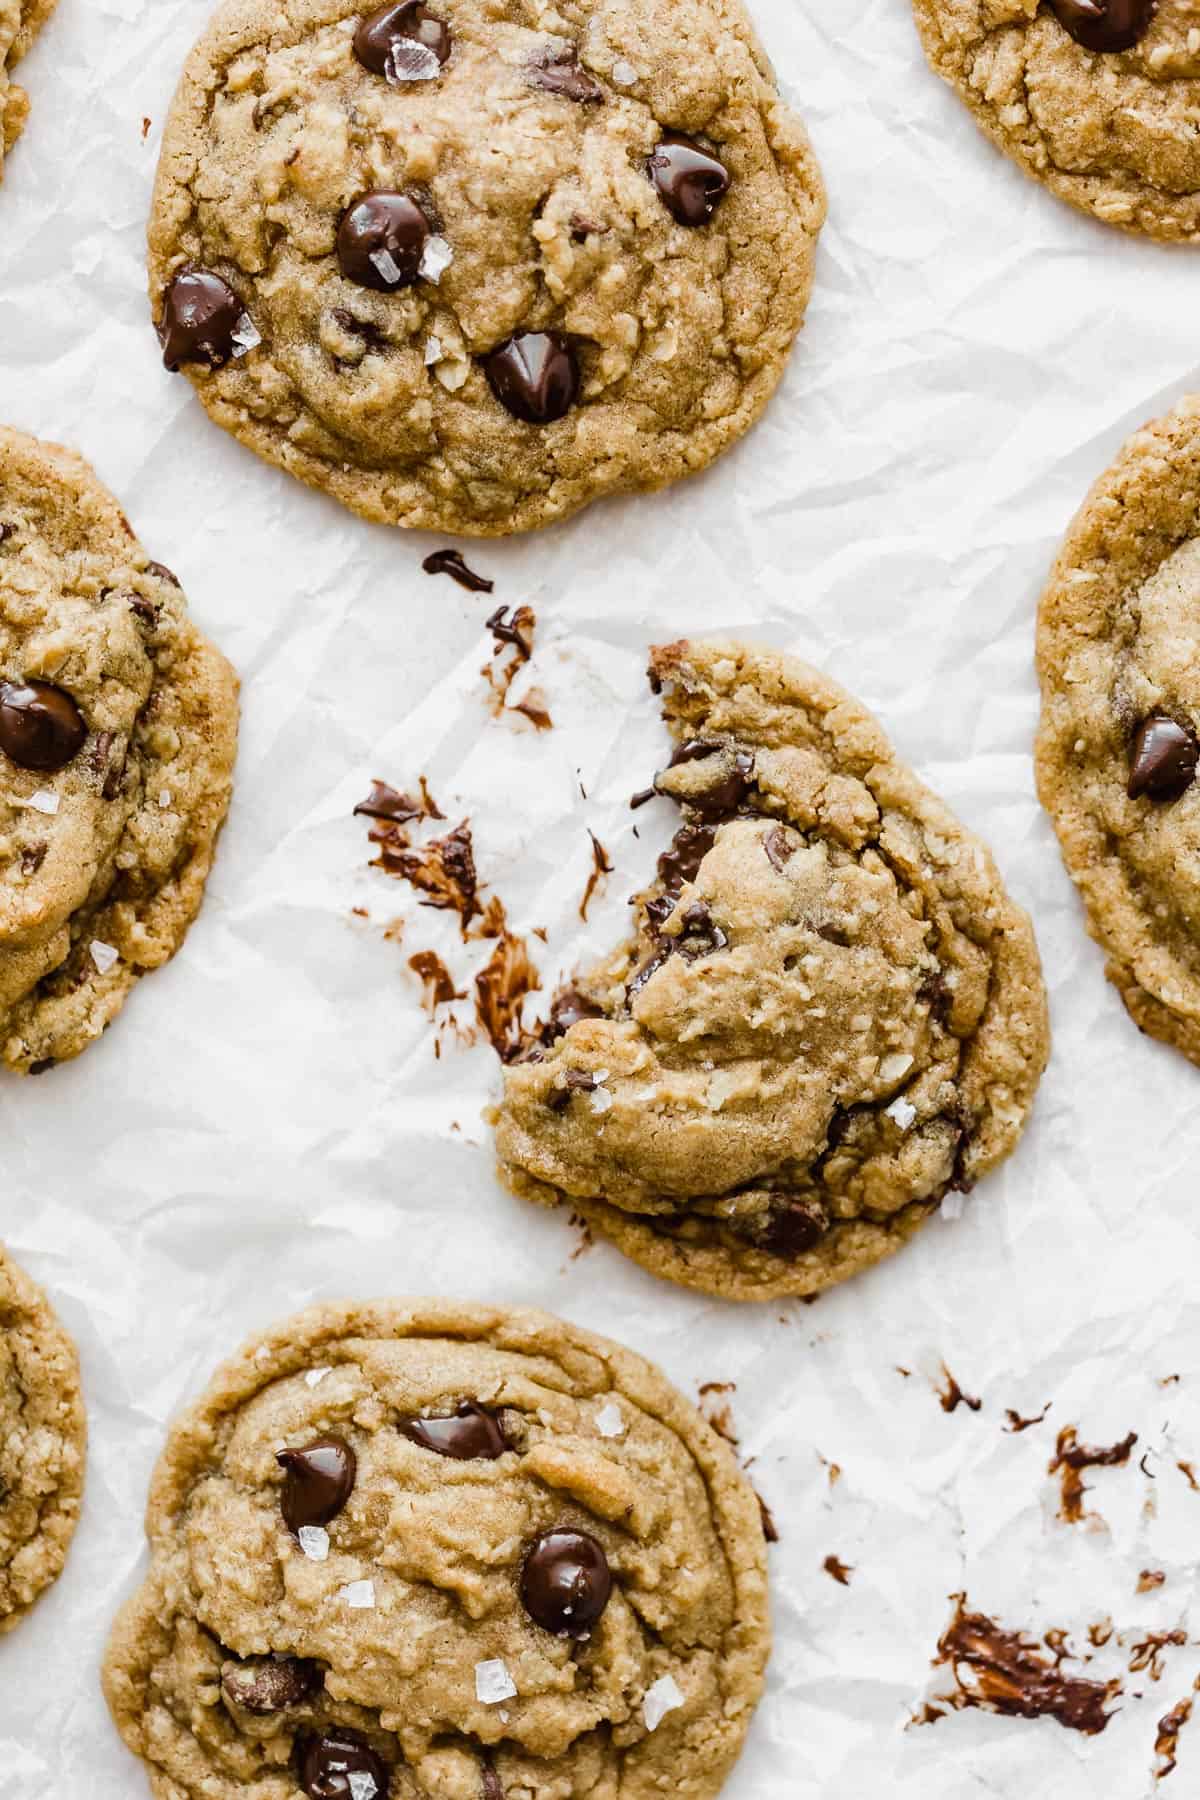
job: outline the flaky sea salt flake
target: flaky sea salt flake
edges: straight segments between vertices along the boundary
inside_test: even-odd
[[[111,970],[119,960],[119,954],[116,948],[100,940],[92,940],[89,947],[91,958],[95,967],[100,974],[104,974]]]
[[[435,52],[428,46],[411,39],[399,38],[394,39],[385,61],[385,78],[393,84],[400,85],[408,82],[435,80],[440,75],[441,65]]]
[[[424,361],[426,367],[432,367],[442,360],[444,353],[440,338],[431,335],[425,344]]]
[[[60,803],[58,794],[52,790],[42,789],[34,792],[24,805],[50,817],[58,813]]]
[[[341,1589],[339,1596],[351,1609],[360,1610],[374,1609],[376,1603],[374,1583],[369,1578],[350,1583]]]
[[[643,1702],[643,1718],[646,1729],[652,1733],[670,1712],[684,1706],[685,1696],[672,1676],[667,1675],[660,1678],[648,1689]]]
[[[430,236],[425,242],[419,267],[419,273],[423,279],[435,285],[439,283],[442,275],[454,260],[454,250],[446,238],[436,234]]]
[[[243,313],[240,318],[236,327],[232,334],[233,354],[235,358],[246,355],[262,343],[261,335],[248,313]]]
[[[391,286],[400,285],[402,278],[402,271],[389,251],[385,247],[369,252],[369,259],[383,280]]]
[[[304,1377],[306,1385],[310,1388],[316,1388],[332,1371],[329,1365],[309,1370]]]
[[[917,1110],[910,1101],[901,1096],[892,1102],[885,1110],[886,1114],[903,1130],[908,1130],[917,1117]]]
[[[609,1402],[596,1413],[595,1424],[601,1436],[611,1439],[619,1438],[625,1434],[626,1423],[620,1410],[613,1402]]]
[[[953,1192],[945,1195],[941,1203],[940,1212],[942,1217],[948,1221],[953,1222],[961,1218],[964,1208],[964,1196],[958,1192]]]
[[[518,1691],[503,1659],[488,1659],[475,1664],[475,1685],[477,1698],[482,1704],[493,1705],[515,1697]]]
[[[612,79],[615,84],[621,87],[632,87],[639,79],[637,70],[627,60],[619,59],[613,64]]]
[[[351,1800],[374,1800],[379,1791],[376,1781],[368,1771],[349,1771],[346,1777],[348,1783]]]
[[[299,1528],[298,1539],[302,1551],[308,1559],[317,1562],[324,1562],[329,1555],[330,1542],[328,1532],[322,1527],[314,1525],[304,1525]]]

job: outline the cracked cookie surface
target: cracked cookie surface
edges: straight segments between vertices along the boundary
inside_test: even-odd
[[[600,1795],[647,1800],[669,1789],[690,1800],[715,1796],[738,1753],[760,1691],[769,1646],[764,1537],[757,1502],[729,1449],[652,1366],[623,1348],[539,1312],[436,1301],[320,1304],[245,1347],[173,1429],[153,1482],[147,1517],[151,1569],[117,1623],[104,1670],[113,1718],[163,1800],[505,1800],[590,1800]]]
[[[1083,899],[1089,931],[1107,955],[1107,973],[1139,1028],[1200,1062],[1200,793],[1195,781],[1200,721],[1200,399],[1190,398],[1134,435],[1093,488],[1071,527],[1041,602],[1038,625],[1038,662],[1043,702],[1036,761],[1040,796],[1055,825],[1067,867]]]
[[[914,0],[916,20],[931,66],[956,89],[988,136],[1027,172],[1060,197],[1111,224],[1158,238],[1196,241],[1200,234],[1200,44],[1191,0],[1051,0]]]
[[[43,1293],[0,1247],[0,1635],[13,1628],[61,1571],[78,1521],[84,1475],[86,1430],[76,1350]]]
[[[361,9],[343,0],[227,0],[190,58],[167,125],[150,227],[150,293],[167,361],[188,374],[213,418],[258,453],[373,520],[461,533],[502,534],[545,525],[606,494],[657,487],[709,464],[755,421],[774,390],[805,312],[825,197],[803,125],[783,103],[740,0],[466,0]]]
[[[229,799],[236,738],[236,680],[228,664],[189,622],[180,585],[167,569],[149,560],[117,504],[80,457],[61,448],[0,428],[0,979],[0,1057],[23,1074],[78,1054],[111,1023],[139,975],[171,958],[198,909]]]
[[[0,181],[3,177],[6,154],[13,148],[25,124],[29,109],[29,98],[26,92],[13,78],[13,71],[30,49],[39,32],[54,11],[57,0],[0,0]]]
[[[685,820],[636,907],[635,937],[556,1000],[544,1047],[506,1070],[503,1099],[493,1115],[501,1174],[516,1193],[550,1204],[564,1201],[654,1273],[715,1294],[745,1299],[817,1292],[891,1253],[924,1222],[950,1188],[967,1188],[1011,1152],[1024,1126],[1049,1049],[1046,1002],[1031,924],[1006,894],[989,853],[899,761],[872,716],[834,683],[794,658],[729,642],[671,644],[652,653],[651,676],[678,748],[655,787],[680,802]]]

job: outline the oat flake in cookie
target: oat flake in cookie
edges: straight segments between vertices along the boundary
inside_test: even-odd
[[[148,559],[118,506],[80,457],[0,427],[0,987],[0,1057],[15,1071],[36,1073],[85,1049],[116,1016],[138,976],[170,959],[199,908],[218,832],[228,807],[236,737],[236,680],[227,663],[190,624],[180,586],[170,571]]]
[[[24,126],[29,110],[29,95],[12,78],[14,69],[29,50],[42,27],[53,13],[57,0],[0,0],[0,180],[3,176],[6,154],[13,148]]]
[[[1200,758],[1200,399],[1192,398],[1136,434],[1097,482],[1071,527],[1040,605],[1037,654],[1044,703],[1036,756],[1040,797],[1053,819],[1066,863],[1084,901],[1089,931],[1107,955],[1107,972],[1139,1028],[1200,1062]]]
[[[543,526],[608,493],[659,487],[708,464],[756,421],[776,385],[805,311],[825,197],[803,126],[783,103],[740,0],[406,0],[372,10],[341,0],[226,0],[188,61],[166,130],[150,228],[150,293],[166,364],[190,377],[212,417],[253,449],[372,520],[460,533],[501,534]]]
[[[575,983],[532,1059],[509,1067],[494,1123],[502,1175],[517,1193],[548,1204],[563,1201],[654,1273],[718,1295],[749,1300],[817,1292],[900,1248],[951,1189],[967,1189],[1012,1151],[1023,1129],[1048,1052],[1047,1007],[1031,923],[1006,894],[990,854],[898,760],[876,721],[836,684],[794,658],[729,642],[682,643],[654,650],[650,670],[677,748],[656,789],[679,803],[683,820],[651,888],[636,899],[634,937]]]
[[[1059,196],[1110,224],[1163,239],[1200,240],[1200,45],[1192,0],[1016,0],[914,0],[917,24],[931,65],[956,89],[988,136],[1027,172]]]
[[[86,1430],[76,1351],[43,1293],[0,1249],[0,1635],[12,1628],[60,1573],[78,1521],[84,1474]]]
[[[118,1619],[104,1669],[105,1692],[121,1735],[145,1764],[159,1800],[587,1800],[715,1797],[738,1754],[762,1686],[769,1641],[764,1538],[757,1501],[728,1448],[653,1367],[619,1346],[538,1312],[435,1301],[321,1304],[245,1347],[173,1429],[152,1486],[147,1521],[152,1561],[144,1584]]]

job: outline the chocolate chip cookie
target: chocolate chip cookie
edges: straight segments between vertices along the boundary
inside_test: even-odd
[[[57,0],[0,0],[0,180],[3,176],[5,156],[14,146],[24,126],[29,110],[29,99],[25,90],[12,79],[14,69],[29,50],[42,27],[53,13]]]
[[[681,643],[654,650],[650,671],[677,748],[654,788],[680,805],[683,820],[648,891],[636,896],[632,938],[558,997],[540,1049],[506,1071],[503,1100],[493,1115],[501,1173],[516,1193],[549,1204],[564,1201],[649,1270],[689,1286],[740,1300],[815,1293],[899,1249],[951,1189],[967,1190],[1016,1146],[1048,1054],[1047,1007],[1031,923],[1005,892],[990,854],[898,760],[875,720],[832,681],[791,657],[730,642]]]
[[[86,1430],[76,1350],[43,1293],[0,1248],[0,1635],[13,1628],[60,1573],[78,1521],[84,1476]]]
[[[738,1754],[761,1688],[769,1646],[764,1540],[758,1504],[729,1449],[653,1368],[625,1349],[539,1312],[435,1301],[322,1304],[281,1325],[221,1369],[203,1398],[173,1429],[152,1486],[147,1522],[152,1557],[146,1581],[118,1619],[104,1669],[105,1690],[117,1725],[163,1800],[505,1800],[563,1800],[673,1792],[699,1800],[715,1795]]]
[[[365,8],[342,0],[226,0],[190,58],[167,125],[150,226],[150,291],[165,363],[190,377],[212,417],[260,454],[372,520],[460,533],[503,534],[545,525],[606,494],[658,487],[709,464],[757,419],[775,387],[805,312],[825,198],[803,126],[783,103],[740,0],[430,0]]]
[[[1195,779],[1200,751],[1200,399],[1192,398],[1136,434],[1096,484],[1072,525],[1042,599],[1037,632],[1043,708],[1036,755],[1040,798],[1054,821],[1067,867],[1083,898],[1089,932],[1107,954],[1107,971],[1139,1028],[1200,1062],[1200,792]]]
[[[236,737],[236,680],[227,663],[189,622],[180,585],[170,571],[147,558],[117,504],[78,455],[0,427],[0,886],[0,1057],[25,1074],[78,1054],[112,1022],[138,976],[171,958],[199,907],[217,836],[228,806]]]
[[[916,19],[931,65],[957,90],[989,137],[1027,172],[1065,200],[1113,225],[1159,238],[1196,241],[1200,234],[1200,47],[1191,0],[1005,0],[914,0]]]

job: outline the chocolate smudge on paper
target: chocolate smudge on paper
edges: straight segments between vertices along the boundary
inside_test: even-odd
[[[1131,1646],[1129,1669],[1131,1673],[1148,1672],[1152,1681],[1160,1680],[1164,1672],[1164,1655],[1167,1650],[1186,1646],[1188,1641],[1186,1632],[1181,1627],[1166,1631],[1149,1632]]]
[[[1159,1760],[1159,1765],[1154,1771],[1155,1782],[1165,1779],[1176,1769],[1177,1765],[1180,1734],[1192,1715],[1195,1693],[1200,1692],[1200,1677],[1198,1677],[1191,1694],[1184,1697],[1159,1720],[1154,1748],[1155,1757]]]
[[[378,780],[373,780],[370,794],[355,806],[353,815],[398,824],[427,820],[444,820],[446,816],[431,795],[425,776],[419,777],[419,795],[415,799]]]
[[[771,1509],[758,1491],[754,1489],[755,1498],[759,1507],[764,1536],[767,1544],[774,1544],[780,1541],[780,1533]]]
[[[525,1000],[530,993],[541,990],[540,974],[530,959],[525,939],[509,930],[505,921],[501,926],[495,947],[487,964],[475,977],[475,1008],[477,1020],[503,1062],[514,1062],[536,1039],[536,1032],[524,1028],[522,1021]]]
[[[1085,1469],[1096,1467],[1117,1467],[1127,1465],[1138,1435],[1132,1431],[1118,1443],[1107,1447],[1096,1447],[1079,1444],[1076,1427],[1066,1426],[1058,1434],[1055,1456],[1049,1463],[1047,1473],[1060,1475],[1061,1489],[1060,1517],[1066,1522],[1079,1523],[1084,1517],[1083,1499],[1087,1489],[1082,1478]]]
[[[1006,1408],[1006,1417],[1007,1423],[1004,1429],[1007,1434],[1018,1434],[1043,1422],[1051,1409],[1052,1403],[1046,1403],[1040,1414],[1024,1417],[1012,1408]]]
[[[1066,1654],[1061,1648],[1048,1657],[1037,1641],[1004,1627],[984,1614],[968,1610],[965,1593],[951,1596],[954,1611],[950,1622],[939,1640],[933,1666],[948,1666],[957,1690],[941,1703],[957,1710],[972,1708],[1026,1719],[1053,1717],[1062,1727],[1092,1736],[1104,1732],[1111,1715],[1105,1709],[1121,1692],[1120,1683],[1065,1675],[1061,1668]]]
[[[854,1572],[853,1567],[842,1562],[836,1555],[831,1553],[824,1558],[822,1565],[823,1571],[842,1587],[850,1587],[850,1577]]]
[[[971,1411],[977,1413],[982,1409],[982,1400],[967,1393],[943,1363],[942,1370],[945,1387],[937,1390],[941,1409],[948,1414],[952,1414],[960,1405],[964,1405]]]
[[[426,574],[432,576],[442,574],[450,576],[459,586],[470,592],[479,593],[493,593],[495,584],[492,580],[479,575],[467,565],[461,553],[451,548],[446,548],[432,553],[423,560],[422,567]]]
[[[424,1004],[431,1018],[435,1016],[437,1007],[467,998],[465,992],[458,990],[449,971],[440,957],[432,949],[415,953],[409,960],[409,966],[422,982],[424,990]]]
[[[700,1408],[701,1414],[712,1429],[729,1444],[736,1448],[739,1440],[733,1421],[731,1403],[723,1397],[736,1392],[736,1382],[709,1382],[699,1385]]]
[[[606,849],[589,829],[588,834],[592,844],[593,866],[579,908],[580,921],[586,922],[588,917],[588,909],[601,881],[613,872],[613,864]]]

